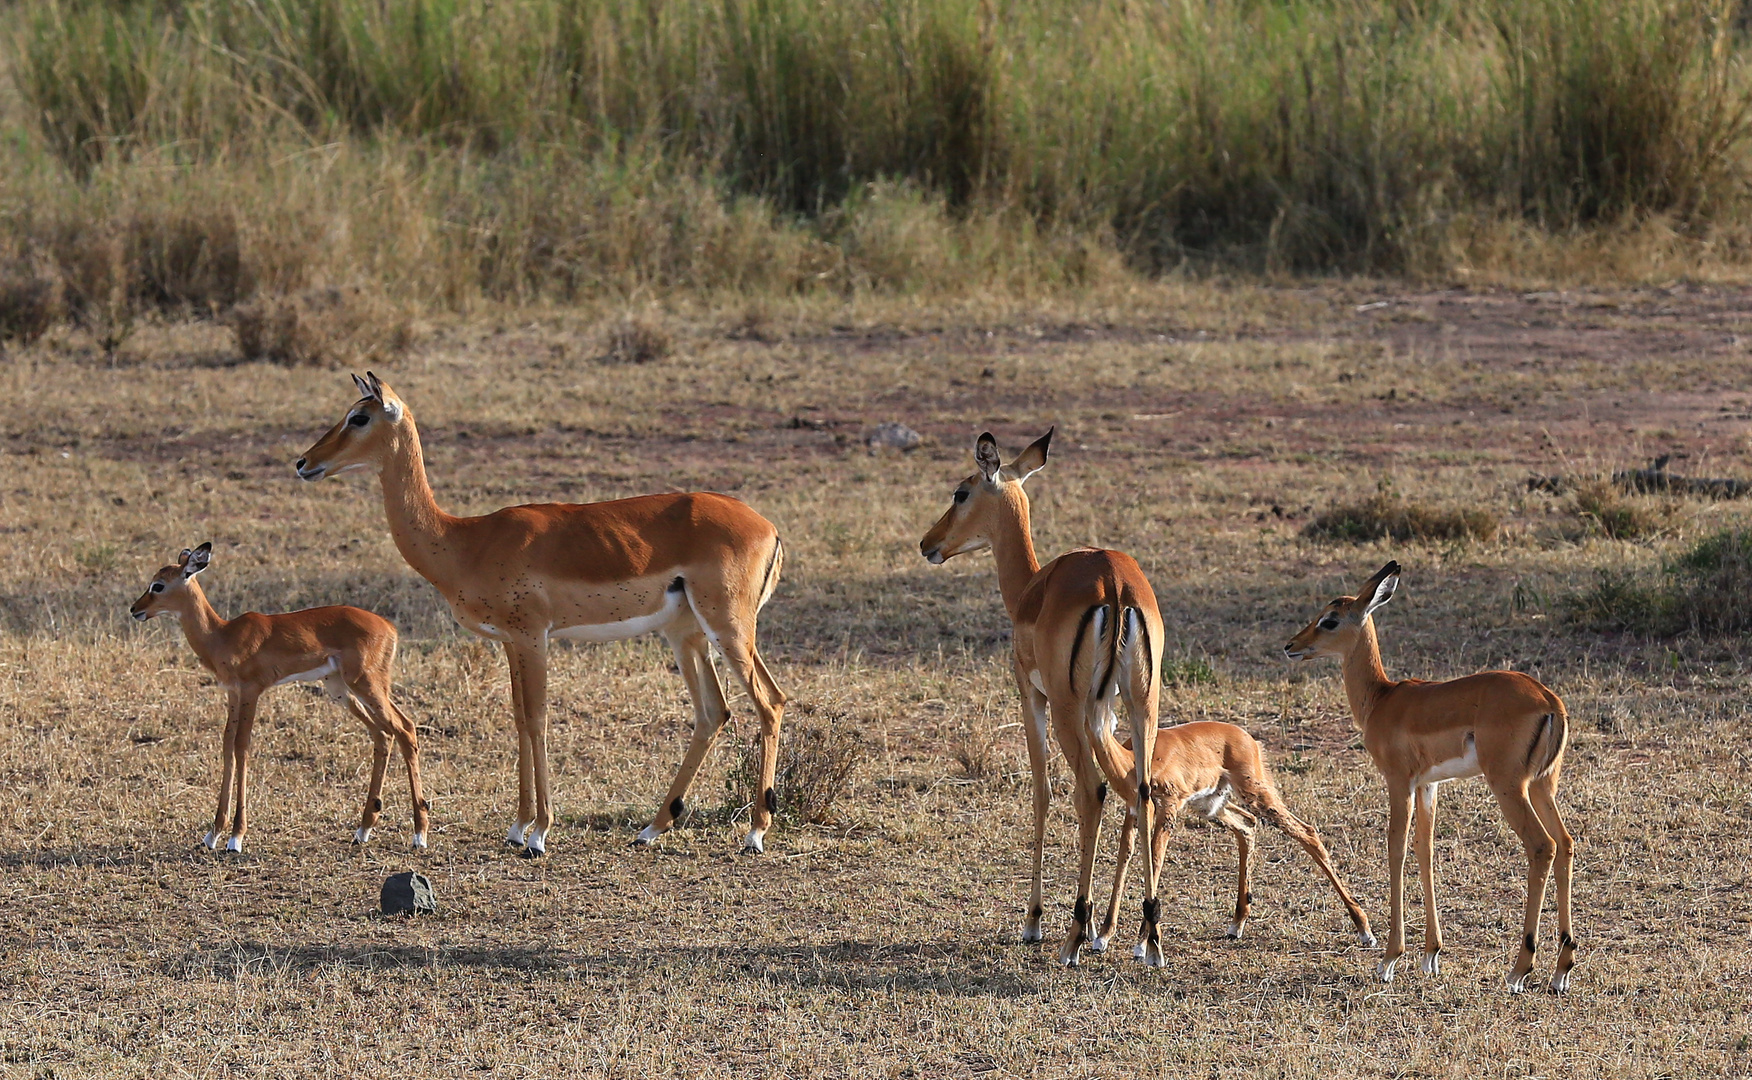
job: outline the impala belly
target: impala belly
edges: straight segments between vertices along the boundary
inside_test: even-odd
[[[1449,780],[1468,778],[1482,773],[1478,760],[1476,745],[1473,735],[1469,733],[1465,738],[1463,754],[1459,757],[1436,763],[1417,776],[1413,782],[1413,787],[1420,787]]]
[[[662,607],[652,613],[608,622],[581,624],[550,628],[549,638],[591,642],[608,642],[636,637],[662,629],[674,622],[686,600],[686,588],[671,588],[664,591]]]
[[[336,657],[330,656],[322,665],[306,671],[287,675],[277,680],[273,685],[277,686],[295,682],[318,681],[326,679],[339,672],[339,663]]]

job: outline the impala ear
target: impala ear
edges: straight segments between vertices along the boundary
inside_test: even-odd
[[[386,418],[392,423],[398,422],[403,412],[403,404],[392,389],[387,388],[373,372],[367,371],[367,378],[372,389],[372,396],[381,403]]]
[[[1366,584],[1362,595],[1367,598],[1364,617],[1385,604],[1392,598],[1399,580],[1400,566],[1396,561],[1390,561]]]
[[[376,399],[379,395],[370,382],[355,373],[352,377],[361,399]]]
[[[193,550],[185,550],[181,562],[185,579],[190,578],[207,568],[210,562],[212,546],[209,540]]]
[[[975,454],[976,462],[984,478],[989,482],[994,480],[1002,466],[1001,455],[995,440],[990,433],[981,433],[976,443]]]
[[[1011,471],[1016,475],[1018,482],[1023,482],[1046,465],[1048,450],[1054,429],[1050,427],[1048,432],[1025,449],[1010,465]]]

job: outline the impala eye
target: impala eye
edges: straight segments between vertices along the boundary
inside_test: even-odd
[[[1320,629],[1329,631],[1337,629],[1339,625],[1339,621],[1335,618],[1331,617],[1327,617],[1317,624]]]
[[[967,500],[969,493],[966,489],[958,489],[954,494],[953,499],[954,503],[959,504],[963,503]]]
[[[163,582],[154,582],[149,586],[149,591],[155,594],[162,593],[165,589]]]
[[[348,420],[349,425],[354,426],[363,426],[369,423],[370,418],[368,414],[357,413],[350,416]]]

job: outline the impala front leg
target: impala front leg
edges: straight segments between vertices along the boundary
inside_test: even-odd
[[[1023,923],[1021,939],[1026,945],[1043,941],[1043,865],[1046,822],[1051,797],[1047,761],[1047,733],[1048,715],[1047,700],[1034,689],[1028,679],[1018,671],[1019,688],[1024,707],[1024,731],[1029,760],[1033,818],[1032,849],[1032,872],[1029,904]]]
[[[1433,858],[1433,841],[1435,810],[1439,784],[1429,783],[1416,788],[1416,801],[1415,845],[1423,891],[1425,923],[1425,943],[1421,969],[1423,974],[1433,976],[1439,974],[1442,939],[1435,895],[1435,872]]]
[[[216,850],[227,829],[230,809],[230,799],[235,776],[235,741],[239,723],[239,695],[232,691],[228,696],[227,720],[222,735],[222,776],[218,791],[217,804],[212,826],[203,838],[202,844],[210,850]]]
[[[554,821],[547,750],[546,695],[546,650],[539,642],[515,641],[507,644],[507,651],[511,659],[511,673],[514,685],[520,688],[520,726],[528,746],[528,772],[534,792],[533,821],[525,837],[524,857],[539,857],[545,854],[545,841]],[[520,804],[519,817],[525,812]]]
[[[255,695],[246,692],[239,697],[237,725],[233,741],[235,758],[235,806],[231,831],[226,850],[233,853],[241,852],[244,838],[247,831],[247,813],[246,809],[248,778],[248,757],[251,743],[257,700]]]
[[[1388,830],[1388,856],[1390,923],[1388,942],[1378,971],[1381,982],[1393,981],[1397,961],[1404,952],[1404,868],[1411,813],[1411,794],[1407,786],[1397,785],[1390,792],[1390,818]]]
[[[518,809],[505,838],[506,845],[523,848],[529,830],[535,818],[535,809],[533,769],[533,749],[524,720],[525,710],[519,659],[512,642],[504,642],[504,648],[509,672],[514,726],[518,741]]]

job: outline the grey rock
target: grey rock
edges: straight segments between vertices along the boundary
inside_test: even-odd
[[[866,438],[866,445],[873,451],[889,449],[905,452],[913,450],[922,444],[923,438],[918,432],[900,423],[891,421],[879,424]]]
[[[389,877],[381,889],[381,910],[384,915],[413,914],[434,914],[436,910],[435,895],[429,880],[418,872],[406,872]]]

